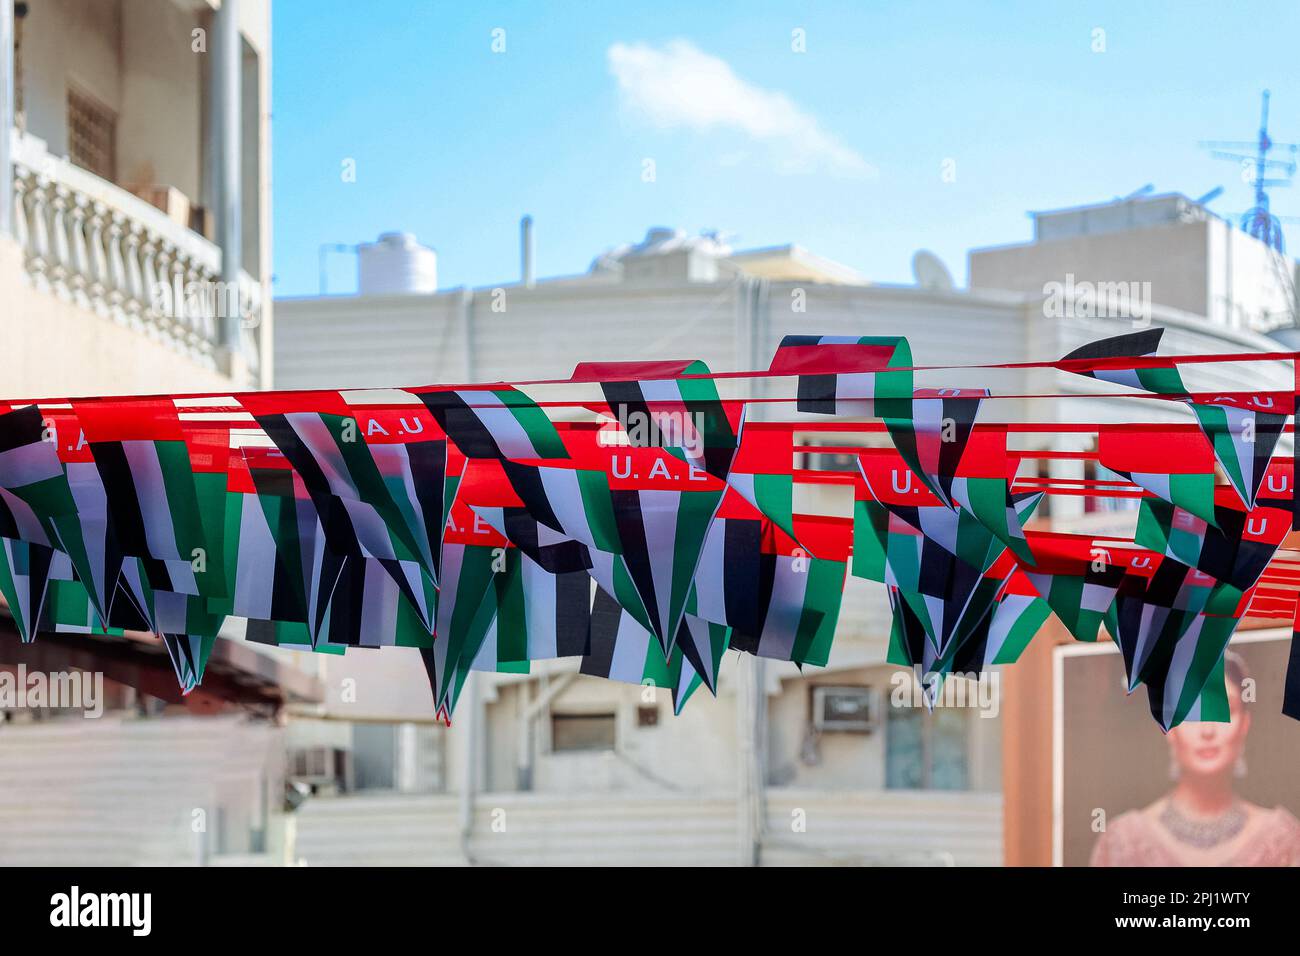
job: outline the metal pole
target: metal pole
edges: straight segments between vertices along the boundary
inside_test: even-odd
[[[533,218],[529,215],[525,215],[521,220],[520,226],[521,232],[521,279],[523,286],[531,288],[534,284]]]
[[[466,861],[470,866],[476,862],[472,849],[472,839],[475,821],[475,808],[479,769],[479,744],[480,700],[479,673],[471,672],[466,679],[459,708],[464,722],[461,789],[459,808],[461,849]]]
[[[221,249],[221,281],[225,295],[217,301],[225,303],[220,325],[222,343],[232,354],[238,352],[241,346],[240,281],[242,255],[241,138],[241,39],[238,24],[238,0],[223,0],[215,16],[214,59],[214,98],[217,114],[215,126],[218,141],[216,151],[217,243]]]
[[[460,709],[464,723],[463,756],[460,802],[460,837],[462,852],[468,864],[473,865],[476,861],[472,850],[472,839],[475,821],[475,804],[480,766],[480,724],[483,719],[480,684],[481,676],[471,670],[465,681]],[[464,340],[464,352],[466,380],[473,381],[476,373],[476,358],[473,331],[473,290],[462,289],[459,302]]]
[[[13,165],[12,146],[15,117],[14,112],[15,73],[14,68],[14,5],[12,0],[0,0],[0,235],[13,236]]]
[[[742,866],[757,866],[761,858],[762,836],[765,827],[766,717],[765,662],[757,656],[742,654],[737,671],[737,681],[738,804],[737,808],[738,864]],[[766,304],[766,287],[762,280],[744,278],[736,286],[738,295],[735,349],[738,367],[756,367],[757,353],[761,348],[762,310]],[[762,407],[755,405],[748,411],[761,418]]]

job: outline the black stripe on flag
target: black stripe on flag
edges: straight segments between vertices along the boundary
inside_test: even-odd
[[[573,538],[545,545],[539,544],[539,522],[532,517],[525,508],[503,508],[503,523],[506,538],[524,554],[548,572],[555,574],[589,570],[592,566],[590,553],[587,547]]]
[[[97,442],[90,444],[94,461],[104,487],[111,526],[123,553],[135,556],[148,556],[149,550],[143,517],[130,466],[121,442]]]
[[[611,411],[625,427],[633,420],[633,415],[644,416],[645,421],[651,421],[650,411],[639,382],[635,381],[601,382],[602,393]],[[649,447],[655,445],[650,439],[653,429],[646,428],[638,436],[642,441],[633,443],[633,447]],[[629,441],[633,436],[629,433]]]
[[[556,617],[554,621],[557,657],[585,656],[590,652],[591,644],[592,597],[590,577],[584,570],[554,575]]]
[[[822,414],[836,414],[837,375],[831,374],[822,374],[820,375],[802,375],[798,377],[797,390],[796,410],[800,412]]]
[[[36,405],[30,405],[23,408],[0,414],[0,454],[42,441],[45,427],[42,413]]]
[[[420,398],[443,430],[463,455],[469,458],[488,459],[500,459],[504,457],[495,439],[469,404],[454,391],[432,391],[418,394]],[[486,393],[485,402],[492,402],[495,397]]]
[[[729,645],[738,650],[756,653],[772,598],[776,569],[777,555],[762,550],[762,521],[753,519],[724,519],[724,605],[727,622],[733,629]]]
[[[908,664],[914,667],[923,666],[924,662],[925,645],[928,640],[922,624],[900,592],[898,588],[890,586],[888,590],[889,598],[895,621],[901,633],[902,647]]]
[[[962,457],[967,447],[974,423],[982,402],[981,398],[943,398],[942,403],[942,418],[941,429],[949,421],[954,422],[954,436],[948,441],[942,430],[935,438],[939,441],[938,472],[936,479],[950,500],[953,481]]]
[[[594,605],[591,612],[589,634],[589,647],[581,662],[579,673],[596,676],[608,676],[611,669],[618,632],[624,610],[614,598],[598,587],[596,591]]]
[[[442,536],[442,519],[444,503],[447,454],[447,442],[441,438],[410,443],[405,446],[416,497],[424,518],[426,540],[436,565],[439,560]]]
[[[1139,357],[1153,354],[1157,351],[1164,329],[1157,327],[1151,329],[1107,338],[1089,343],[1071,352],[1063,357],[1062,361]]]
[[[330,494],[329,483],[318,463],[283,413],[257,417],[256,421],[293,468],[301,477],[306,488],[313,497]]]
[[[662,643],[676,635],[659,635],[659,608],[648,546],[645,535],[645,528],[639,491],[635,489],[611,489],[611,500],[615,521],[623,549],[623,557],[629,573],[644,606],[653,630]]]
[[[541,478],[541,474],[538,466],[524,465],[507,460],[502,460],[502,467],[512,488],[522,501],[525,508],[532,518],[558,532],[562,532],[563,528],[551,505]]]
[[[329,602],[328,643],[352,646],[358,646],[361,642],[361,629],[365,603],[366,561],[359,559],[350,559],[343,562]]]

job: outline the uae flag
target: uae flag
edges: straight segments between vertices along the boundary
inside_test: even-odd
[[[495,617],[495,602],[487,599],[498,569],[504,569],[506,544],[494,535],[489,542],[482,544],[463,543],[449,538],[443,545],[443,579],[439,594],[436,631],[431,650],[439,681],[435,689],[435,707],[450,711],[490,625]]]
[[[901,599],[910,604],[916,620],[933,642],[935,654],[944,655],[953,641],[977,622],[1010,569],[995,577],[986,577],[1006,549],[980,522],[934,504],[915,509],[911,516],[904,505],[887,506],[873,500],[860,499],[855,503],[854,542],[854,574],[898,588]]]
[[[121,401],[105,400],[73,402],[73,410],[88,446],[104,493],[108,519],[117,548],[126,556],[175,562],[168,570],[183,576],[176,588],[184,593],[198,594],[198,586],[187,566],[207,550],[189,451],[174,402],[169,399]]]
[[[542,408],[522,390],[510,387],[485,387],[453,389],[421,389],[412,391],[425,405],[443,431],[465,457],[472,458],[529,460],[568,458],[566,450],[553,423]]]
[[[694,578],[690,613],[701,620],[731,628],[730,647],[767,658],[823,666],[827,663],[842,600],[846,562],[801,554],[790,540],[780,540],[760,518],[721,515],[711,524]]]
[[[929,490],[947,507],[956,507],[952,486],[966,452],[982,400],[989,394],[986,389],[917,389],[907,414],[886,418],[886,426],[897,451]],[[1000,461],[994,454],[996,442],[984,442],[973,457],[978,459],[974,473],[981,475],[1006,476],[1005,443]]]
[[[606,407],[600,410],[612,420],[601,430],[606,443],[626,443],[629,447],[666,449],[704,472],[725,481],[740,444],[745,405],[738,401],[724,402],[720,397],[715,380],[707,377],[711,372],[706,364],[698,360],[636,363],[579,363],[570,381],[599,383]]]
[[[1006,590],[976,610],[961,639],[952,643],[944,654],[937,654],[923,617],[916,612],[920,604],[892,586],[887,590],[894,616],[888,662],[918,669],[923,678],[924,700],[931,707],[944,678],[950,674],[977,675],[989,666],[1014,663],[1051,612],[1044,602],[1035,596]]]
[[[52,515],[47,521],[52,545],[68,555],[76,576],[84,585],[101,627],[109,628],[108,611],[112,596],[116,588],[125,555],[118,537],[116,522],[112,520],[107,489],[77,418],[64,410],[47,415],[57,439],[57,447],[76,512]]]
[[[1254,586],[1290,531],[1291,517],[1287,508],[1259,507],[1248,512],[1223,503],[1216,509],[1216,521],[1212,526],[1195,515],[1160,500],[1145,499],[1140,506],[1135,541],[1139,546],[1164,555],[1244,591]]]
[[[1174,359],[1165,359],[1159,366],[1151,363],[1164,329],[1153,329],[1093,343],[1067,355],[1061,364],[1065,369],[1107,381],[1141,388],[1156,394],[1180,397],[1190,405],[1202,433],[1241,501],[1248,509],[1254,507],[1255,498],[1276,448],[1287,417],[1280,409],[1269,411],[1275,404],[1271,397],[1260,395],[1189,395]],[[1132,363],[1135,357],[1148,361]]]
[[[675,647],[680,648],[694,676],[716,696],[718,676],[723,655],[730,646],[732,627],[710,621],[695,614],[692,606],[688,603],[688,609],[683,619]]]
[[[585,544],[564,535],[537,521],[524,507],[471,505],[475,515],[508,540],[542,570],[552,574],[561,574],[589,569],[592,565],[590,550]]]
[[[580,673],[621,682],[666,689],[670,692],[674,712],[679,713],[686,700],[701,683],[679,647],[666,654],[657,638],[632,618],[618,601],[601,589],[597,589],[591,618],[591,651],[581,660]]]
[[[187,695],[195,688],[201,684],[207,662],[215,645],[216,635],[164,634],[159,636],[168,653],[183,694]]]
[[[1177,367],[1172,360],[1167,359],[1162,362],[1146,361],[1134,364],[1133,359],[1153,360],[1165,329],[1157,328],[1111,337],[1089,343],[1067,354],[1059,363],[1060,368],[1102,381],[1161,394],[1182,394],[1185,390]]]
[[[4,411],[0,416],[0,535],[44,545],[51,544],[47,519],[76,512],[58,449],[59,435],[37,406],[29,405],[18,409]]]
[[[411,460],[389,450],[383,458],[396,473],[387,482],[363,434],[363,425],[336,392],[324,397],[314,394],[297,404],[309,410],[286,413],[267,409],[284,409],[283,397],[268,399],[254,395],[241,400],[300,477],[315,504],[332,551],[348,557],[377,559],[393,573],[393,580],[419,614],[430,610],[399,568],[402,562],[419,562],[431,582],[436,582],[435,563],[422,507],[419,521],[412,511],[402,470],[410,467]],[[409,480],[411,489],[421,482],[435,495],[445,487],[445,444],[441,445],[442,455],[428,454],[421,460],[433,470]],[[407,502],[405,514],[394,497],[394,490]],[[441,499],[429,503],[441,517]],[[368,418],[364,427],[377,425]]]
[[[1073,571],[1060,570],[1050,571],[1039,569],[1026,571],[1026,576],[1038,593],[1074,638],[1079,641],[1094,642],[1098,639],[1099,630],[1114,601],[1125,572],[1123,566],[1102,562],[1093,563],[1084,561]]]
[[[47,546],[6,537],[0,539],[0,593],[4,598],[22,643],[31,643],[36,637],[49,583],[51,568],[56,552]]]
[[[911,660],[912,664],[922,663],[928,670],[950,661],[965,642],[976,632],[991,610],[1005,583],[1004,579],[980,575],[969,585],[965,582],[950,591],[936,594],[891,584],[927,637],[931,650],[924,661]]]
[[[768,377],[796,377],[795,407],[800,412],[858,417],[903,418],[910,415],[913,377],[910,346],[905,338],[895,336],[873,337],[787,335],[782,340],[768,370]],[[780,392],[783,382],[770,382],[769,389]]]
[[[1145,679],[1151,713],[1166,732],[1187,719],[1227,721],[1229,717],[1223,697],[1224,683],[1223,658],[1228,644],[1239,622],[1237,617],[1195,613],[1189,615],[1174,640],[1160,643],[1149,659]]]
[[[225,617],[210,611],[206,599],[197,596],[153,589],[148,580],[148,574],[141,559],[127,559],[123,565],[121,576],[110,607],[111,626],[132,630],[148,630],[158,637],[167,651],[183,694],[188,694],[201,683],[206,664]]]
[[[990,665],[1014,664],[1051,613],[1048,604],[1036,595],[1013,592],[1008,589],[996,600],[991,610],[956,651],[951,670],[966,674],[978,674]]]
[[[232,458],[230,477],[232,492],[227,521],[227,556],[234,583],[231,613],[252,619],[304,624],[314,646],[321,633],[329,601],[342,570],[344,557],[327,547],[325,533],[312,500],[300,478],[278,451],[261,448],[244,448],[238,461]]]
[[[1131,567],[1123,581],[1105,622],[1123,654],[1130,693],[1142,682],[1160,689],[1161,708],[1159,712],[1152,706],[1159,720],[1164,710],[1165,687],[1177,643],[1201,616],[1227,617],[1238,615],[1243,596],[1241,591],[1171,559],[1161,558],[1150,573],[1135,573]],[[1208,635],[1213,641],[1221,631],[1218,622],[1211,622]],[[1196,687],[1192,697],[1200,692],[1203,680]],[[1199,642],[1199,630],[1192,639]]]
[[[1164,427],[1158,426],[1136,430],[1130,427],[1102,426],[1098,439],[1098,461],[1101,466],[1169,503],[1213,524],[1215,520],[1215,461],[1213,450],[1207,446],[1202,436],[1186,428]]]
[[[1043,497],[1042,493],[1012,493],[1011,488],[1019,461],[1007,455],[1007,432],[1003,426],[991,426],[977,429],[968,437],[967,445],[947,490],[953,502],[976,518],[1001,542],[1008,547],[1022,565],[1033,566],[1035,559],[1027,544],[1023,528]]]
[[[588,652],[592,593],[591,579],[585,570],[556,573],[548,572],[516,547],[505,551],[505,571],[497,573],[488,597],[495,602],[494,632],[489,635],[493,643],[491,656],[476,662],[476,669],[500,669],[495,665],[516,664],[531,661],[583,656]]]
[[[426,569],[431,568],[430,578],[436,585],[443,529],[464,465],[463,458],[451,448],[427,410],[421,407],[404,407],[398,410],[376,410],[357,414],[364,426],[363,434],[383,482],[415,543],[418,558]]]
[[[391,569],[375,559],[348,557],[344,562],[328,600],[319,640],[330,645],[373,648],[392,646],[421,647],[431,646],[433,638],[430,630],[395,583]],[[405,572],[414,586],[421,586],[422,573],[414,562],[406,562]],[[436,593],[430,583],[426,597],[432,607],[436,602]]]
[[[534,519],[589,548],[592,577],[670,650],[676,637],[706,533],[727,486],[659,448],[601,448],[594,435],[572,449],[576,468],[506,464],[505,471],[515,492]]]
[[[531,519],[523,509],[474,506],[475,513],[514,546],[505,552],[506,570],[496,576],[495,590],[498,637],[498,661],[540,660],[584,655],[587,647],[591,601],[590,553],[586,547],[571,539],[564,539]],[[554,544],[547,539],[555,535]]]
[[[1226,404],[1193,404],[1192,408],[1199,424],[1226,476],[1247,509],[1253,508],[1262,482],[1285,426],[1287,415],[1255,410],[1251,407],[1237,407]]]
[[[124,632],[122,628],[105,626],[84,584],[73,575],[71,563],[67,563],[67,576],[52,574],[47,586],[46,599],[40,620],[39,630],[58,633],[119,636]],[[58,551],[54,562],[59,562]]]
[[[728,486],[741,495],[749,505],[793,540],[798,540],[794,525],[795,501],[794,474],[794,429],[778,431],[749,431],[753,438],[742,440],[731,471],[727,477]]]
[[[919,533],[928,544],[935,546],[983,571],[991,567],[1007,548],[1007,540],[996,535],[991,527],[997,519],[964,507],[949,509],[935,495],[922,486],[896,452],[884,448],[860,453],[858,459],[861,482],[855,485],[855,522],[854,575],[882,582],[891,532],[913,537]],[[1018,537],[1023,541],[1021,526],[1041,498],[1039,493],[1011,495],[1006,507],[1014,511],[1015,517],[1006,521],[1008,538]],[[974,498],[993,509],[997,494],[1006,493],[999,489],[994,496],[984,503],[976,490]],[[1017,531],[1013,534],[1009,529],[1013,523]]]

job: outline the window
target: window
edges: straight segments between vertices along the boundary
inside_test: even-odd
[[[108,181],[116,181],[116,115],[106,106],[90,95],[69,87],[67,124],[68,130],[68,155],[73,163]]]
[[[833,446],[827,446],[828,450],[824,452],[804,452],[802,456],[802,467],[806,470],[857,473],[857,456],[855,452],[845,452],[835,451]]]
[[[931,712],[922,707],[892,707],[888,710],[886,728],[886,786],[890,789],[964,790],[970,788],[967,745],[969,725],[967,710],[958,708],[937,708]]]
[[[552,752],[569,752],[613,750],[615,745],[615,715],[611,713],[596,713],[592,714],[553,714],[551,718],[552,742]]]

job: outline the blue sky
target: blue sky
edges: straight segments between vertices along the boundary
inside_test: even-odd
[[[371,241],[383,230],[408,230],[439,251],[439,286],[480,286],[513,280],[518,274],[517,222],[527,212],[536,220],[538,276],[580,273],[602,249],[640,239],[649,225],[721,230],[739,248],[794,242],[859,269],[874,281],[910,281],[910,258],[918,247],[932,248],[963,278],[967,249],[1029,239],[1027,211],[1113,198],[1149,184],[1194,196],[1225,186],[1212,208],[1224,214],[1248,209],[1252,194],[1233,165],[1213,160],[1197,144],[1202,139],[1254,139],[1261,89],[1272,88],[1272,138],[1300,141],[1300,72],[1293,63],[1300,8],[1295,2],[961,2],[657,3],[274,0],[272,81],[275,290],[278,296],[316,293],[321,243]],[[331,292],[351,290],[356,270],[350,258],[335,256],[330,271]],[[1274,212],[1300,214],[1300,195],[1294,189],[1275,192]],[[791,51],[795,29],[804,30],[806,53]],[[505,52],[493,53],[493,30],[504,30]],[[344,182],[343,164],[355,161],[356,182]],[[1096,29],[1104,30],[1104,52],[1093,52]],[[643,181],[646,159],[654,161],[654,182]],[[1288,228],[1292,253],[1300,244],[1296,225]]]

